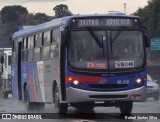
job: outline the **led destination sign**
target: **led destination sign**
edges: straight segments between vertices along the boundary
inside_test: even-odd
[[[74,19],[72,24],[73,24],[74,27],[81,27],[96,26],[94,27],[99,26],[103,26],[116,27],[123,26],[128,27],[132,27],[138,25],[138,21],[137,19],[133,19],[117,18],[95,18],[87,19],[83,19],[79,18],[81,19]]]

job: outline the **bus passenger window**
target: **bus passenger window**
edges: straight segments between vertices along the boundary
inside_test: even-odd
[[[32,49],[34,44],[33,40],[34,42],[34,36],[30,36],[29,38],[28,36],[28,49]]]
[[[58,42],[57,44],[51,45],[51,47],[50,58],[53,59],[59,57],[59,47]]]
[[[40,33],[36,35],[35,38],[35,47],[41,47],[42,45],[42,33]]]
[[[42,60],[46,60],[49,59],[50,46],[45,46],[47,47],[43,47],[42,50]]]
[[[50,35],[51,35],[50,31],[46,31],[48,32],[44,32],[43,37],[43,44],[45,45],[49,45],[51,41],[50,42],[51,38]]]
[[[34,49],[34,61],[39,61],[40,59],[40,53],[41,55],[40,50],[40,48],[36,48],[38,49]]]
[[[33,50],[28,50],[28,62],[31,62],[33,58]]]
[[[60,35],[59,31],[60,33],[59,28],[58,28],[52,31],[52,43],[54,43],[59,42],[60,36]]]

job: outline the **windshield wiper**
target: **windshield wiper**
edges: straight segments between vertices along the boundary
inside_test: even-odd
[[[112,43],[114,43],[115,40],[119,37],[122,32],[122,29],[120,32],[119,30],[113,39],[111,38]]]
[[[122,30],[118,31],[117,33],[114,37],[113,39],[112,37],[112,33],[110,34],[111,44],[111,51],[112,53],[112,48],[113,48],[112,44],[115,42],[122,32]]]
[[[95,31],[91,31],[93,30],[89,27],[87,27],[87,29],[96,42],[99,47],[102,48],[103,48],[103,45],[98,38],[94,32]]]

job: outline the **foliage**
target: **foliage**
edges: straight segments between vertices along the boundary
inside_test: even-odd
[[[29,12],[28,17],[27,25],[35,25],[40,24],[46,22],[50,20],[50,17],[48,16],[44,13],[36,13],[35,15],[31,13],[30,14]]]
[[[142,20],[143,21],[145,26],[146,26],[147,30],[148,33],[151,38],[156,38],[156,37],[160,38],[160,0],[149,0],[148,3],[148,5],[143,8],[139,8],[134,14],[135,15],[140,16]]]
[[[22,24],[22,23],[27,21],[27,18],[28,10],[24,7],[17,5],[13,5],[15,6],[7,6],[3,7],[1,11],[1,15],[2,23],[13,23]]]
[[[34,17],[35,21],[38,21],[39,23],[43,23],[47,21],[48,21],[48,16],[44,13],[36,13]]]
[[[69,11],[68,6],[63,4],[61,4],[56,6],[52,9],[55,11],[55,16],[58,18],[65,17],[63,16],[68,16],[72,15],[71,11]]]

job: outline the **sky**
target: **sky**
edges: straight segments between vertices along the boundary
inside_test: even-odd
[[[44,13],[48,15],[53,16],[54,14],[53,8],[57,5],[62,4],[66,4],[71,12],[74,14],[94,14],[96,13],[101,14],[105,14],[109,12],[110,11],[115,11],[124,12],[124,3],[126,3],[126,14],[131,14],[135,12],[139,7],[142,8],[147,5],[147,1],[149,0],[0,0],[0,11],[4,6],[13,5],[20,5],[24,7],[26,7],[30,14],[31,13]]]

